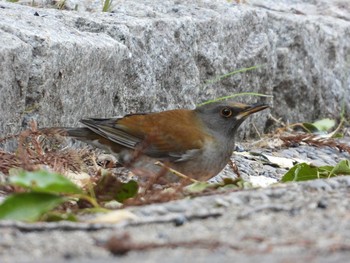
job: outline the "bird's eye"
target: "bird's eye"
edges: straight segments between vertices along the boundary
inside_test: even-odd
[[[232,116],[233,114],[232,110],[229,108],[223,108],[221,111],[221,116],[226,117],[224,118],[228,118]]]

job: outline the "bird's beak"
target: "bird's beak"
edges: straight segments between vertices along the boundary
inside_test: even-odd
[[[239,120],[244,119],[250,115],[254,113],[258,112],[265,109],[269,107],[267,104],[259,103],[255,103],[257,104],[247,105],[240,105],[240,107],[242,110],[237,116],[236,114],[236,119]]]

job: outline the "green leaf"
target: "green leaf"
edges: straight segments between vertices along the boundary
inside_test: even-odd
[[[127,199],[133,197],[137,195],[138,191],[138,184],[136,181],[132,180],[129,181],[129,182],[121,184],[119,189],[118,190],[116,195],[115,198],[118,202],[122,202]]]
[[[218,189],[249,189],[253,188],[253,186],[251,182],[246,181],[241,178],[224,178],[223,181],[218,184]]]
[[[300,163],[291,168],[282,178],[281,180],[282,182],[295,181],[303,181],[313,179],[317,179],[318,177],[318,170],[316,167],[312,167],[309,165],[305,163]]]
[[[310,133],[315,133],[324,132],[324,133],[328,131],[335,126],[335,121],[331,119],[325,118],[326,119],[319,120],[313,123],[306,123],[306,122],[301,124],[303,129]]]
[[[21,170],[16,169],[10,171],[11,176],[9,178],[10,184],[19,186],[36,191],[43,192],[66,193],[77,194],[82,193],[82,190],[68,179],[62,175],[42,170],[32,172]]]
[[[185,191],[188,193],[200,193],[205,191],[206,190],[213,190],[217,189],[217,190],[238,189],[249,189],[253,187],[251,183],[243,180],[244,179],[238,178],[234,178],[236,179],[230,178],[224,178],[221,182],[217,183],[201,182],[197,182],[189,185],[185,187]]]
[[[343,138],[344,136],[344,134],[338,133],[332,133],[334,132],[330,133],[331,136],[332,134],[331,138]]]
[[[350,161],[348,160],[341,160],[331,171],[329,177],[333,176],[334,175],[350,175]]]
[[[185,191],[189,193],[198,193],[202,192],[207,189],[210,188],[215,188],[216,186],[215,184],[206,182],[195,182],[185,187]]]
[[[23,193],[15,194],[8,196],[0,206],[0,219],[28,221],[29,222],[37,221],[42,215],[56,207],[58,205],[67,200],[60,196],[54,194],[33,192],[31,193]]]
[[[317,121],[313,123],[312,124],[319,130],[317,131],[322,131],[326,132],[335,126],[336,123],[335,120],[329,119],[330,118],[326,118]]]
[[[319,132],[319,130],[316,126],[311,123],[302,123],[302,127],[306,132],[311,133],[315,133]]]
[[[314,167],[308,164],[304,163],[297,164],[293,167],[283,176],[281,180],[282,182],[295,181],[302,181],[323,178],[328,178],[340,175],[350,175],[350,160],[342,160],[335,166],[328,166]]]
[[[63,213],[52,211],[53,212],[49,212],[44,215],[43,218],[45,221],[50,222],[65,221],[78,222],[77,216],[71,213]]]
[[[317,168],[321,171],[323,171],[329,173],[334,169],[334,166],[322,166]]]

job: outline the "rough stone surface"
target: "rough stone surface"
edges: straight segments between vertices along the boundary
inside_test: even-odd
[[[332,262],[346,262],[350,255],[350,225],[349,216],[350,206],[349,200],[350,177],[341,177],[328,180],[319,180],[297,184],[290,184],[269,188],[235,192],[212,196],[199,197],[191,200],[184,200],[129,209],[140,218],[132,223],[115,225],[87,225],[67,223],[43,223],[31,224],[0,222],[0,250],[1,262],[36,262],[44,259],[48,262],[116,262],[157,262],[166,260],[168,262],[257,262]],[[123,256],[114,257],[102,247],[110,237],[122,235],[127,232],[136,244],[167,244],[177,242],[185,242],[189,245],[179,245],[175,248],[155,248],[142,251],[134,250]],[[202,244],[221,242],[219,246],[213,249],[206,249]],[[199,216],[207,215],[206,219]],[[198,241],[203,243],[198,246]]]
[[[90,116],[104,117],[138,111],[154,111],[182,107],[191,107],[200,102],[220,96],[245,91],[253,91],[274,95],[273,99],[266,100],[272,105],[272,114],[290,121],[312,120],[327,116],[338,117],[343,101],[348,108],[350,100],[350,78],[349,74],[350,48],[350,34],[349,9],[341,8],[341,4],[347,7],[346,1],[294,1],[291,5],[287,0],[275,5],[272,1],[264,1],[264,5],[248,0],[246,4],[237,4],[224,1],[161,1],[152,1],[122,1],[114,6],[111,13],[94,13],[35,8],[2,2],[0,6],[0,68],[2,75],[0,82],[0,131],[4,134],[17,132],[31,119],[36,119],[40,126],[65,125],[76,125],[80,118]],[[204,84],[209,80],[238,69],[262,64],[266,65],[256,70],[234,75],[213,84]],[[249,119],[261,130],[266,126],[267,112]],[[249,136],[248,122],[242,130],[241,137]]]
[[[273,99],[265,99],[272,107],[272,115],[292,122],[338,116],[343,102],[349,111],[350,93],[350,6],[346,0],[299,0],[269,1],[247,0],[241,5],[222,0],[198,1],[120,1],[111,9],[112,13],[99,13],[99,2],[89,0],[80,4],[77,12],[32,7],[0,2],[0,134],[16,133],[26,126],[30,119],[38,120],[40,126],[75,125],[81,117],[121,115],[130,112],[159,110],[182,107],[191,107],[200,102],[220,96],[245,91],[253,91],[274,95]],[[61,222],[28,224],[15,222],[0,222],[0,262],[116,262],[156,262],[160,261],[179,262],[347,262],[350,256],[349,177],[339,177],[334,179],[284,185],[196,198],[160,204],[129,208],[139,218],[134,222],[108,225]],[[199,246],[151,249],[143,251],[132,251],[124,256],[115,257],[101,246],[111,237],[128,233],[136,244],[183,242],[222,242],[213,250]],[[317,148],[305,146],[288,149],[262,149],[261,154],[287,158],[297,158],[319,165],[333,165],[341,159],[350,159],[348,153],[341,153],[330,147]],[[243,178],[260,178],[279,179],[287,170],[267,164],[264,160],[238,155],[234,158]],[[241,130],[240,138],[254,134],[248,123],[254,121],[260,131],[269,126],[265,112],[249,120]],[[234,75],[212,84],[205,82],[240,68],[261,64],[266,65],[256,70]],[[77,0],[67,0],[66,9],[75,9]],[[51,0],[35,1],[42,7],[51,6]],[[258,152],[260,148],[243,146],[244,150]]]

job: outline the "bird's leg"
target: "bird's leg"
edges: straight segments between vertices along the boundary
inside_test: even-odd
[[[189,180],[193,183],[195,183],[199,182],[199,181],[189,177],[184,174],[177,171],[169,167],[163,163],[159,161],[155,162],[155,166],[156,165],[160,166],[166,169],[170,172],[181,178],[188,180]]]

